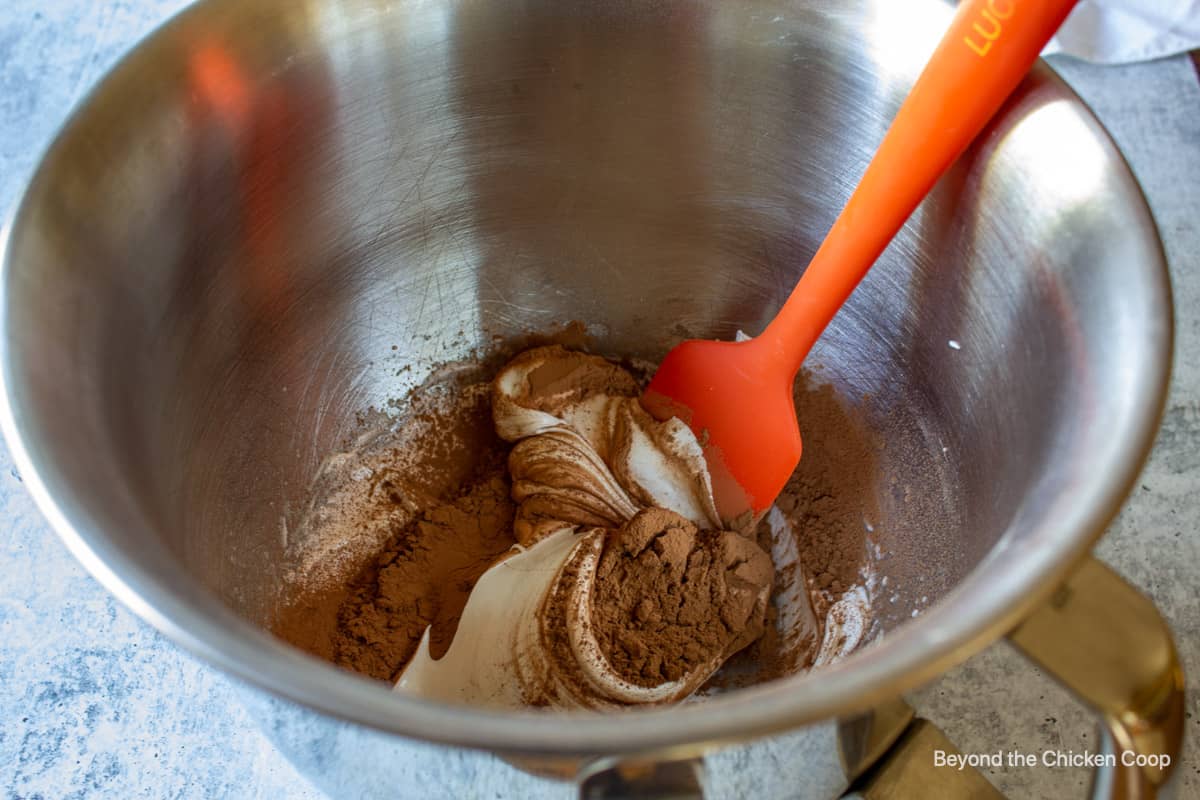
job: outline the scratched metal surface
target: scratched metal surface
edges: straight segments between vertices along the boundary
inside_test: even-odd
[[[0,459],[0,537],[6,557],[0,568],[0,785],[11,797],[318,796],[311,786],[271,749],[240,708],[231,681],[190,659],[134,618],[84,574],[45,526],[3,455]],[[1102,116],[1141,178],[1162,230],[1174,271],[1180,318],[1176,382],[1159,446],[1137,493],[1099,552],[1154,597],[1175,626],[1186,663],[1200,670],[1200,607],[1192,589],[1200,580],[1200,548],[1195,531],[1200,505],[1190,492],[1200,474],[1200,417],[1195,398],[1200,385],[1197,263],[1200,169],[1195,144],[1200,128],[1197,86],[1186,58],[1150,65],[1103,70],[1067,63],[1060,67]],[[161,2],[55,3],[9,0],[0,28],[0,206],[6,210],[37,154],[69,107],[124,49],[181,3]],[[1091,719],[1005,648],[994,648],[920,694],[918,706],[947,729],[965,751],[984,751],[1002,747],[1084,749],[1093,735]],[[492,759],[420,748],[421,767],[432,781],[460,774],[468,761],[479,796],[520,796],[528,792],[528,781]],[[1087,780],[1082,770],[1002,772],[991,777],[1014,796],[1058,796]],[[1200,791],[1196,745],[1200,722],[1193,698],[1189,764],[1182,768],[1182,797]]]

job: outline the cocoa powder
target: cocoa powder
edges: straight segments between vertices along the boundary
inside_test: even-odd
[[[640,386],[630,373],[613,362],[593,356],[568,350],[559,344],[526,350],[511,361],[509,367],[540,360],[542,364],[529,372],[526,385],[518,397],[522,405],[555,414],[561,410],[563,398],[569,397],[571,402],[582,402],[598,394],[633,397],[640,393]]]
[[[730,531],[702,531],[678,514],[657,507],[643,510],[617,530],[610,532],[600,559],[594,593],[592,621],[597,639],[611,666],[623,678],[637,685],[652,686],[674,681],[708,664],[718,664],[762,635],[766,599],[774,570],[769,556],[751,540]]]
[[[876,493],[879,454],[884,444],[829,384],[818,385],[807,373],[802,376],[796,396],[797,411],[804,434],[804,457],[776,502],[797,535],[805,570],[824,607],[819,602],[817,611],[820,616],[851,587],[862,582],[862,569],[867,563],[867,526],[871,520],[878,520]]]
[[[344,667],[392,682],[416,650],[427,626],[430,630],[431,656],[439,659],[449,647],[471,589],[487,567],[513,546],[512,521],[514,508],[509,496],[509,484],[495,467],[451,502],[433,507],[399,533],[373,566],[353,581],[338,613],[338,627],[333,640],[333,660]]]
[[[507,447],[496,435],[491,420],[490,377],[473,366],[445,368],[406,398],[404,413],[382,437],[385,444],[362,454],[337,474],[349,483],[348,473],[367,472],[360,491],[333,494],[331,518],[338,523],[314,538],[360,539],[369,551],[344,542],[344,552],[323,542],[316,552],[326,561],[336,553],[348,561],[332,569],[322,563],[305,569],[281,601],[272,629],[276,635],[312,654],[371,677],[392,681],[415,651],[426,625],[431,626],[431,650],[439,656],[448,646],[471,587],[489,564],[512,546],[512,506],[506,461]]]

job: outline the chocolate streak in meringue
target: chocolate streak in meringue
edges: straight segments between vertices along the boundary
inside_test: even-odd
[[[702,528],[722,528],[712,497],[711,482],[699,443],[689,428],[679,419],[657,422],[639,405],[637,384],[628,373],[605,359],[552,346],[526,351],[507,365],[494,380],[493,411],[498,435],[515,444],[508,459],[515,501],[519,502],[516,537],[523,546],[537,542],[539,529],[552,529],[560,523],[617,527],[641,508],[657,507],[671,509]]]

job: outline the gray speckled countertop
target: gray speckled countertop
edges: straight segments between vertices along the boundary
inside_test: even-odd
[[[318,798],[323,796],[268,743],[236,700],[233,681],[180,651],[109,596],[72,558],[40,517],[4,449],[0,447],[0,788],[4,798]],[[1127,156],[1144,187],[1161,230],[1174,276],[1178,322],[1174,384],[1156,449],[1135,493],[1099,548],[1099,555],[1153,597],[1172,625],[1193,686],[1200,675],[1200,340],[1200,87],[1190,60],[1180,57],[1150,64],[1105,68],[1058,60],[1053,63],[1093,107]],[[186,2],[176,0],[3,0],[0,16],[0,215],[7,212],[41,150],[71,107],[122,52]],[[999,644],[912,697],[921,712],[943,727],[964,752],[1095,748],[1095,725],[1084,709],[1007,647]],[[1082,797],[1089,775],[1084,769],[1014,768],[992,772],[991,779],[1012,797]],[[1188,699],[1188,747],[1179,771],[1179,798],[1200,798],[1200,705],[1194,692]],[[433,773],[456,768],[450,756],[427,761]],[[504,785],[491,785],[488,796],[505,797]]]

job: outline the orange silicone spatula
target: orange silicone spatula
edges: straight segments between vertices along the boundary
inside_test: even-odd
[[[779,313],[760,335],[745,342],[685,341],[669,352],[642,398],[644,406],[660,420],[677,415],[691,426],[705,448],[718,508],[725,519],[767,509],[784,486],[801,457],[801,439],[793,402],[793,384],[800,365],[823,330],[922,199],[983,128],[1020,81],[1073,6],[1076,0],[963,0],[947,32],[901,108],[852,196]]]

